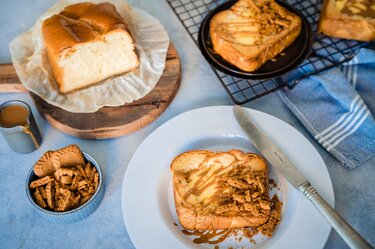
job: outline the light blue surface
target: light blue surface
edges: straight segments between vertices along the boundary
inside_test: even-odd
[[[0,248],[133,248],[124,225],[121,209],[121,186],[124,173],[131,156],[144,138],[163,123],[181,112],[204,106],[232,104],[230,99],[201,55],[199,51],[177,18],[164,0],[136,0],[132,3],[158,18],[165,26],[181,57],[182,69],[182,80],[179,92],[169,107],[155,122],[132,134],[121,138],[99,141],[83,140],[63,134],[50,126],[37,112],[29,96],[25,94],[0,94],[0,102],[12,99],[24,100],[31,105],[44,140],[40,149],[30,154],[23,155],[14,153],[0,136],[0,243]],[[25,179],[30,168],[45,151],[57,149],[74,142],[95,158],[101,166],[104,172],[105,194],[101,204],[95,212],[83,221],[67,225],[51,223],[41,217],[30,205],[24,190]],[[374,189],[375,169],[374,159],[351,171],[345,169],[313,140],[280,100],[277,94],[272,94],[244,105],[268,113],[289,123],[305,135],[320,152],[330,173],[335,191],[336,210],[373,245],[375,245],[375,193]],[[46,0],[26,0],[10,1],[0,0],[0,63],[9,61],[7,44],[11,38],[30,27],[38,15],[54,3]],[[332,232],[325,249],[336,249],[348,248],[335,232]]]

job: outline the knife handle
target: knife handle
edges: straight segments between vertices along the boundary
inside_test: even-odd
[[[311,185],[307,180],[306,182],[299,186],[298,188],[318,209],[329,222],[331,225],[343,239],[348,245],[352,249],[374,249],[367,241],[362,238],[360,234],[355,231],[331,206],[327,203]]]

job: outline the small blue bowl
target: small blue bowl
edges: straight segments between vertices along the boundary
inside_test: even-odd
[[[40,207],[34,200],[29,186],[31,182],[38,179],[38,176],[35,176],[33,166],[30,171],[27,178],[26,185],[26,192],[27,196],[31,203],[42,216],[46,218],[50,221],[56,223],[68,224],[80,221],[86,218],[94,212],[100,204],[103,198],[104,194],[103,174],[101,169],[99,165],[95,160],[95,159],[85,152],[82,152],[85,160],[90,162],[94,166],[95,166],[99,174],[99,184],[97,189],[93,196],[86,202],[82,205],[72,210],[64,212],[56,212],[47,210]]]

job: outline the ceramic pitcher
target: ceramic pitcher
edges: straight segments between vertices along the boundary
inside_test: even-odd
[[[18,100],[12,100],[4,103],[0,105],[0,111],[4,109],[5,107],[13,105],[17,105],[25,107],[28,111],[27,123],[24,125],[19,125],[11,127],[4,127],[0,122],[0,131],[7,143],[15,152],[22,153],[29,153],[39,148],[42,141],[42,137],[35,121],[34,117],[28,104],[22,101]]]

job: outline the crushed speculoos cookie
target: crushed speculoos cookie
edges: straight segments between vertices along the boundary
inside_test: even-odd
[[[264,224],[259,227],[258,226],[258,231],[263,235],[268,237],[272,237],[274,231],[277,225],[280,223],[281,219],[281,211],[282,203],[279,199],[277,195],[274,195],[271,200],[271,204],[270,206],[271,210],[271,214],[269,220]]]
[[[42,156],[34,166],[34,173],[40,178],[30,183],[30,189],[34,190],[33,197],[37,204],[41,207],[48,210],[60,212],[68,211],[77,207],[89,200],[96,191],[99,185],[99,174],[97,169],[89,162],[85,162],[82,152],[77,145],[70,145],[66,147],[55,151],[48,151]]]
[[[266,217],[270,215],[270,205],[267,187],[268,185],[267,178],[264,172],[250,171],[250,172],[240,164],[230,171],[227,176],[221,178],[219,187],[227,190],[227,193],[221,194],[220,199],[218,202],[218,206],[215,211],[216,214],[224,215],[235,212],[247,212],[254,216]]]
[[[236,212],[240,211],[238,206],[234,204],[225,204],[227,205],[222,205],[217,208],[215,212],[218,214],[220,214],[225,212],[232,211]]]
[[[271,213],[267,222],[259,226],[255,227],[249,227],[238,229],[231,229],[225,233],[225,237],[220,237],[218,240],[217,237],[208,238],[207,237],[207,232],[216,233],[211,231],[194,231],[190,232],[183,230],[184,234],[199,236],[194,241],[198,240],[203,242],[201,243],[216,244],[221,242],[231,235],[235,236],[235,241],[241,242],[244,238],[248,239],[251,244],[257,244],[253,237],[258,234],[269,237],[272,237],[274,231],[281,220],[281,210],[283,203],[279,199],[276,193],[268,203],[269,205],[265,207],[270,209]],[[220,210],[227,211],[233,209],[233,204],[229,204],[222,207]],[[248,208],[253,210],[257,210],[252,204],[246,203]],[[244,205],[240,207],[242,208],[246,205]]]
[[[55,192],[53,188],[52,189],[53,182],[49,182],[46,187],[45,189],[47,202],[49,208],[53,209],[55,208],[55,204],[53,200],[54,200],[54,192]]]
[[[227,181],[228,184],[233,187],[239,189],[247,189],[249,187],[248,184],[247,184],[241,180],[229,178]]]
[[[97,190],[99,183],[99,174],[96,167],[92,166],[90,162],[86,162],[84,169],[81,165],[71,166],[73,165],[65,166],[63,165],[49,175],[45,176],[30,183],[30,188],[35,190],[33,194],[34,199],[39,206],[48,210],[60,212],[72,210],[88,201]]]
[[[281,216],[281,208],[282,204],[276,196],[270,199],[269,188],[268,169],[263,167],[253,168],[247,165],[249,158],[240,153],[233,153],[237,159],[229,163],[230,167],[224,167],[222,162],[223,160],[212,160],[204,159],[204,163],[210,162],[210,167],[199,167],[187,172],[177,172],[174,176],[174,184],[183,189],[181,197],[184,201],[184,208],[193,208],[194,212],[201,215],[200,220],[204,220],[207,217],[213,216],[226,221],[235,217],[241,222],[246,221],[250,218],[259,222],[235,228],[214,228],[210,227],[206,229],[196,228],[182,231],[185,235],[197,236],[193,240],[194,243],[218,244],[230,236],[235,240],[239,242],[243,238],[248,238],[251,243],[255,243],[253,236],[259,234],[271,237],[276,227],[280,222]],[[214,174],[218,175],[215,180]],[[187,186],[188,182],[192,186]],[[183,228],[187,228],[182,224]]]
[[[244,195],[234,194],[233,195],[233,200],[234,200],[240,203],[245,203],[246,201],[245,197]]]
[[[30,185],[30,188],[34,189],[47,184],[51,181],[53,180],[53,178],[49,176],[46,176],[42,178],[32,182]]]
[[[39,192],[40,192],[42,197],[45,199],[47,198],[46,192],[43,187],[39,186],[41,187],[38,187]]]
[[[45,208],[47,207],[47,203],[46,205],[45,201],[42,196],[38,188],[37,187],[34,193],[34,196],[37,203],[40,207]]]

